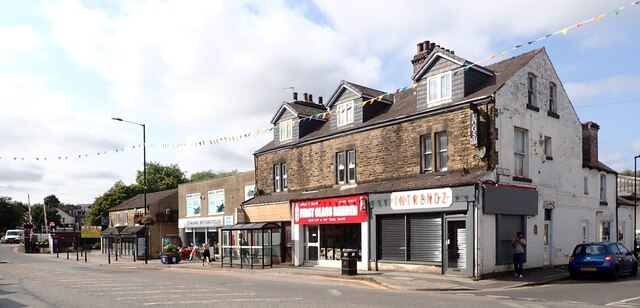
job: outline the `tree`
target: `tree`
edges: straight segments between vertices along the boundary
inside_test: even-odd
[[[634,171],[632,170],[627,169],[623,171],[619,174],[621,175],[632,176],[634,176]],[[640,174],[637,175],[640,176]]]
[[[0,196],[0,229],[13,229],[20,226],[27,221],[28,206],[23,203],[17,201],[13,201],[10,197]]]
[[[48,207],[58,208],[59,207],[61,203],[58,198],[54,195],[50,195],[44,198],[44,204]]]
[[[184,172],[179,168],[177,164],[173,164],[166,166],[161,165],[160,163],[151,162],[146,164],[147,172],[147,193],[162,191],[177,188],[179,183],[180,184],[188,182]],[[137,171],[136,180],[137,184],[144,187],[144,176],[143,171]]]
[[[95,199],[94,203],[85,218],[85,225],[92,226],[98,226],[102,224],[102,217],[108,217],[108,211],[110,209],[142,192],[143,188],[139,184],[126,185],[121,181],[117,181],[108,191]]]
[[[49,222],[55,222],[56,225],[60,225],[61,217],[58,212],[58,209],[53,207],[47,206],[46,209],[47,222],[44,221],[44,216],[43,212],[44,204],[36,204],[31,207],[33,226],[34,224],[34,229],[42,230],[42,228],[45,224],[49,226]]]
[[[213,172],[213,171],[209,169],[209,170],[197,172],[193,173],[190,178],[190,182],[216,178],[221,177],[238,174],[238,170],[227,171]]]

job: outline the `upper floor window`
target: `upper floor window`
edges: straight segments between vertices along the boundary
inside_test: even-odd
[[[278,192],[279,190],[280,192],[280,166],[281,165],[278,164],[274,165],[274,191]]]
[[[127,225],[128,225],[128,212],[124,212],[124,224]]]
[[[355,102],[352,101],[344,103],[338,105],[337,108],[337,114],[338,112],[337,121],[337,125],[338,127],[352,123],[353,123],[354,119],[354,103]]]
[[[421,140],[422,156],[422,172],[430,172],[434,170],[439,171],[446,171],[448,163],[448,136],[446,131],[435,133],[433,137],[429,135],[422,136]],[[435,145],[433,141],[435,138]],[[435,154],[435,160],[434,157],[434,152]]]
[[[588,194],[588,178],[586,175],[583,180],[584,190],[584,194]]]
[[[551,82],[549,84],[549,112],[556,113],[557,113],[557,89],[555,83]]]
[[[527,104],[531,106],[537,106],[537,80],[535,75],[531,73],[529,73],[527,79],[527,89],[528,93]]]
[[[355,150],[348,150],[350,151],[336,152],[336,181],[338,184],[351,183],[355,183],[356,173],[356,161]]]
[[[278,192],[279,191],[286,191],[288,188],[288,172],[287,165],[286,163],[282,163],[280,164],[275,164],[274,167],[274,191]]]
[[[120,223],[120,212],[117,212],[116,215],[116,222],[115,220],[116,225],[119,225]]]
[[[514,131],[514,176],[521,177],[527,177],[527,156],[526,154],[527,146],[526,142],[527,138],[527,131],[519,128],[515,128]]]
[[[225,189],[216,189],[218,190],[208,191],[208,215],[224,213],[225,205]]]
[[[600,177],[600,201],[605,202],[606,202],[606,176],[605,174],[601,174]]]
[[[292,139],[293,124],[293,120],[285,120],[287,121],[280,122],[279,127],[280,141],[284,141],[287,140]]]
[[[547,160],[548,159],[552,159],[552,138],[548,136],[545,136],[544,139],[544,152]]]
[[[201,194],[199,193],[192,193],[186,195],[186,216],[197,216],[201,215]]]
[[[451,98],[452,86],[451,80],[452,76],[451,72],[448,72],[427,78],[428,90],[428,102],[432,102]]]

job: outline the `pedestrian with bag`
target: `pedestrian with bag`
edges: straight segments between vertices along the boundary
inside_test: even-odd
[[[208,240],[204,243],[203,247],[203,251],[202,264],[203,268],[205,264],[205,258],[207,261],[209,266],[210,265],[211,265],[210,246]]]

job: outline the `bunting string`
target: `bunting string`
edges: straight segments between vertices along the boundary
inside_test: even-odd
[[[472,67],[493,59],[499,56],[503,57],[510,53],[523,47],[528,46],[558,35],[566,36],[570,30],[580,28],[589,23],[596,22],[609,15],[617,16],[627,7],[623,6],[606,13],[600,14],[586,20],[572,24],[556,31],[533,40],[522,43],[498,53],[490,55],[482,59],[453,71],[455,75],[461,71],[466,71]],[[252,132],[238,135],[233,135],[215,139],[190,142],[185,142],[174,144],[147,144],[148,148],[174,149],[188,147],[199,147],[209,145],[217,145],[226,142],[237,142],[252,137],[273,131],[274,127],[270,127],[256,130]],[[37,161],[58,160],[67,160],[77,158],[87,158],[95,154],[87,154],[65,155],[60,155],[52,157],[44,156],[34,157],[30,158],[25,156],[18,155],[6,156],[7,155],[0,156],[0,161],[4,160],[23,161],[33,159]],[[360,103],[363,108],[367,104],[372,104],[376,102],[380,102],[384,99],[391,98],[394,94],[411,89],[415,90],[419,83],[414,83],[410,86],[405,86],[369,99],[364,100]],[[301,122],[315,120],[327,120],[337,112],[328,110],[328,111],[304,117],[300,117],[293,120],[294,125]],[[124,147],[109,151],[95,152],[96,156],[104,156],[110,153],[120,153],[125,151]],[[628,6],[640,6],[640,0],[630,3]],[[139,144],[131,146],[132,149],[140,148],[145,145]],[[344,112],[350,111],[351,107],[340,110]]]

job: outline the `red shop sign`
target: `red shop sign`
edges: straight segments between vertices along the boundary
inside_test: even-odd
[[[357,195],[353,196],[297,201],[293,203],[294,213],[294,224],[327,224],[350,223],[359,223],[368,221],[367,211],[368,203],[366,195]]]

